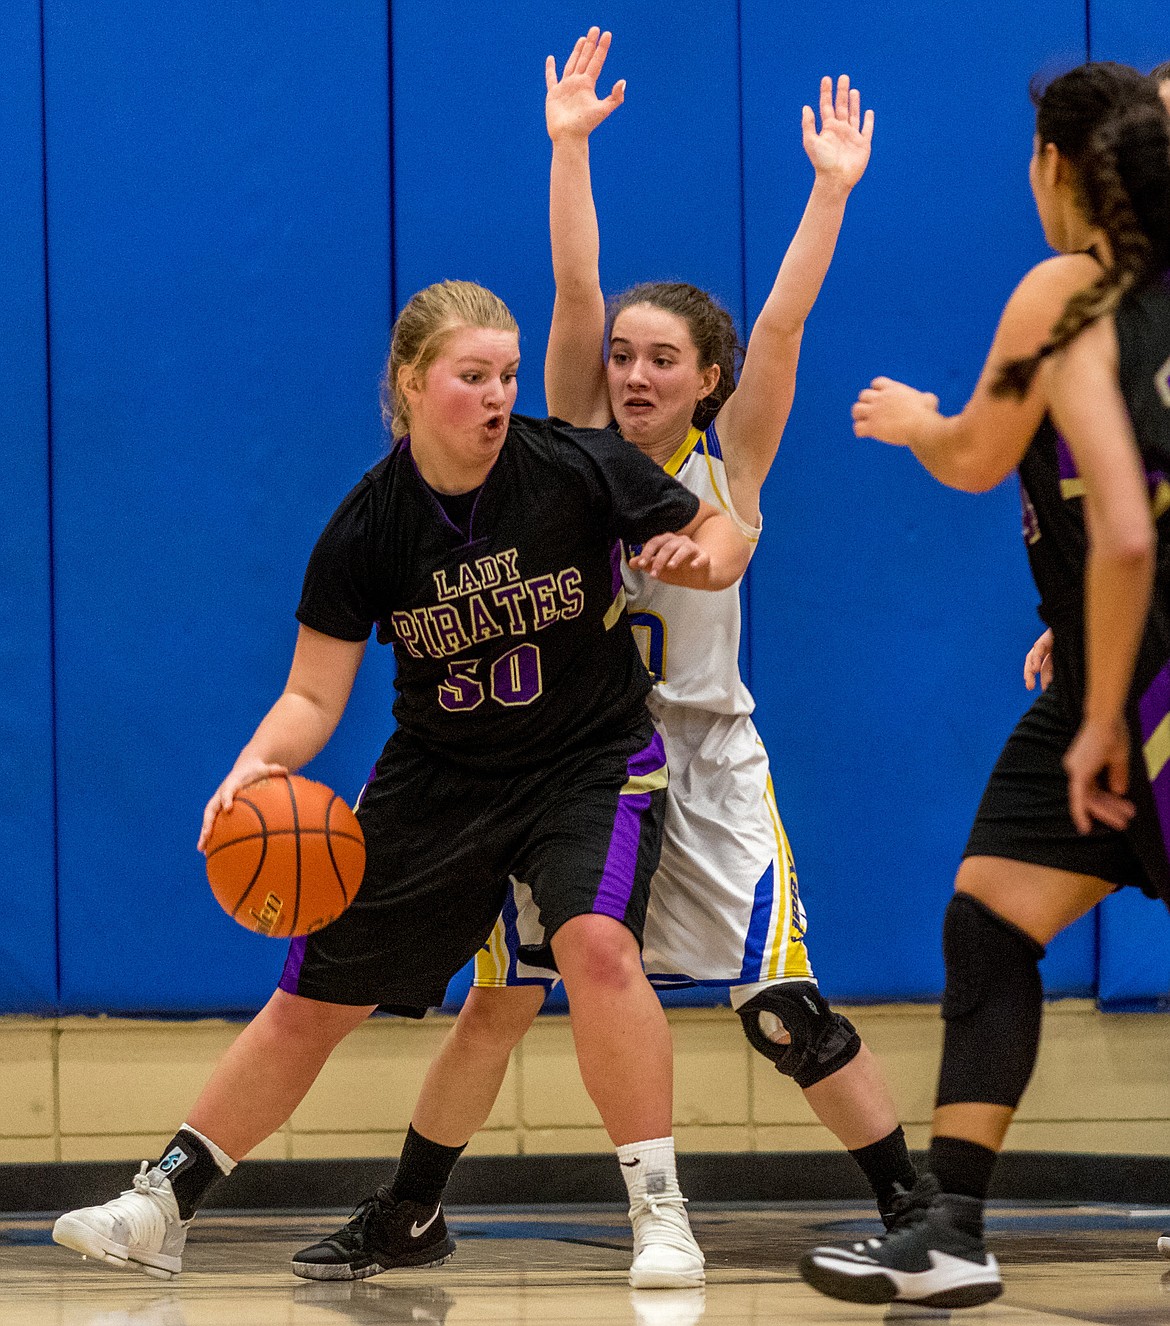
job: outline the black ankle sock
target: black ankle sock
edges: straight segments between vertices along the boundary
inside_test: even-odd
[[[864,1173],[874,1193],[879,1209],[884,1212],[889,1206],[898,1185],[908,1191],[916,1185],[917,1174],[908,1152],[903,1129],[900,1124],[883,1139],[849,1152]]]
[[[455,1165],[466,1146],[448,1147],[431,1141],[424,1137],[411,1126],[408,1130],[398,1165],[391,1186],[391,1194],[397,1200],[405,1200],[428,1206],[437,1204],[441,1199]]]
[[[932,1139],[928,1155],[928,1167],[938,1180],[942,1193],[972,1199],[979,1204],[979,1208],[963,1206],[955,1223],[967,1232],[982,1237],[982,1220],[981,1207],[986,1198],[998,1156],[996,1152],[979,1144],[964,1139],[942,1136]]]
[[[207,1194],[224,1175],[213,1155],[201,1139],[185,1129],[181,1129],[164,1150],[156,1166],[171,1183],[181,1219],[191,1219],[203,1202]]]

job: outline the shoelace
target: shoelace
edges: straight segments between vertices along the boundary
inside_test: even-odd
[[[133,1242],[144,1243],[149,1235],[155,1235],[165,1231],[166,1215],[159,1205],[164,1196],[151,1183],[149,1175],[149,1162],[143,1160],[140,1170],[133,1178],[131,1188],[122,1192],[118,1197],[105,1204],[105,1209],[125,1221],[130,1230]],[[144,1197],[148,1199],[145,1203],[138,1199]]]
[[[680,1195],[660,1195],[647,1193],[639,1196],[631,1203],[630,1217],[634,1227],[635,1240],[640,1245],[648,1241],[693,1254],[696,1247],[685,1211],[686,1199]],[[657,1222],[647,1231],[645,1225],[648,1219],[653,1219]],[[644,1237],[648,1231],[655,1236],[649,1240]]]

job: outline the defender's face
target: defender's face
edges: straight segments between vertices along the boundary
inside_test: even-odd
[[[493,462],[502,447],[516,398],[519,360],[518,336],[515,332],[483,328],[461,327],[448,335],[440,353],[429,367],[421,383],[411,379],[407,370],[403,385],[410,407],[412,433],[422,433],[434,441],[449,458],[464,467]]]
[[[607,375],[612,412],[624,437],[640,445],[653,445],[658,439],[686,431],[698,401],[711,392],[718,380],[718,366],[703,370],[699,367],[699,355],[686,321],[680,316],[649,304],[636,304],[625,309],[615,318],[610,339]]]

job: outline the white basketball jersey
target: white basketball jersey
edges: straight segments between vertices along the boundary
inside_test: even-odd
[[[702,592],[665,584],[622,563],[627,605],[634,636],[655,685],[650,702],[654,711],[679,704],[717,714],[751,714],[755,703],[739,674],[741,611],[738,584],[719,592]],[[703,434],[695,427],[664,469],[700,499],[725,512],[754,546],[761,528],[747,524],[733,509],[719,442],[713,422]]]

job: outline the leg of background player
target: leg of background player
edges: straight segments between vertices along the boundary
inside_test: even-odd
[[[486,1122],[503,1083],[512,1051],[532,1024],[546,998],[543,984],[495,989],[473,987],[455,1023],[430,1066],[412,1118],[412,1126],[419,1134],[446,1147],[462,1148]]]
[[[805,1099],[819,1119],[849,1151],[856,1151],[884,1139],[900,1126],[896,1110],[880,1063],[864,1043],[855,1058],[835,1073],[804,1090]]]

